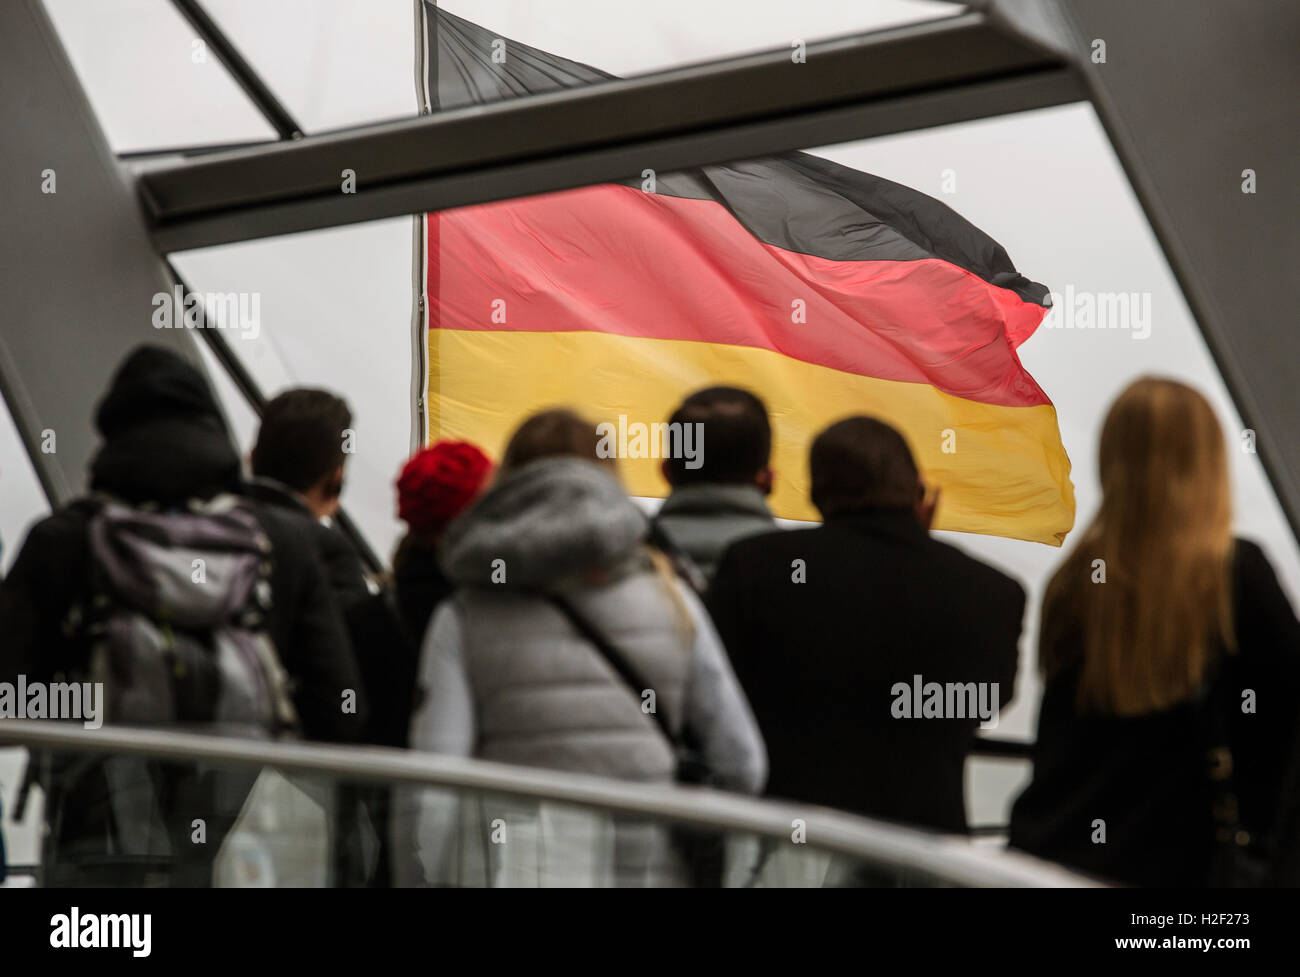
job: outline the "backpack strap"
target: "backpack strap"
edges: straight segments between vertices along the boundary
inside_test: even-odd
[[[96,595],[101,592],[96,567],[96,562],[93,558],[89,541],[90,526],[109,498],[101,492],[93,492],[70,503],[70,507],[74,506],[85,510],[85,521],[82,534],[86,544],[85,575],[82,586],[75,594],[65,610],[59,626],[65,638],[72,640],[88,637],[90,627],[89,614],[97,606]]]

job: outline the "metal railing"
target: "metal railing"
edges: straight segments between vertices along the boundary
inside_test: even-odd
[[[923,874],[952,885],[967,887],[1064,887],[1097,885],[1094,881],[1023,854],[974,844],[967,838],[935,834],[876,821],[823,808],[757,799],[707,789],[617,781],[575,774],[390,748],[238,739],[170,731],[104,727],[94,731],[59,722],[0,719],[0,747],[147,758],[276,770],[286,774],[326,775],[348,781],[453,789],[574,805],[603,811],[789,842],[793,822],[802,822],[807,842],[825,851],[875,865]]]

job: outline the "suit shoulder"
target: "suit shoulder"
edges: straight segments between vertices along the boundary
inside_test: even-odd
[[[806,546],[817,533],[818,528],[784,530],[776,529],[744,537],[731,544],[724,555],[735,560],[743,560],[781,554]]]
[[[968,579],[975,585],[1004,600],[1015,600],[1023,603],[1025,599],[1025,589],[1017,579],[997,568],[967,553],[959,547],[931,537],[930,544],[933,553],[955,572]]]

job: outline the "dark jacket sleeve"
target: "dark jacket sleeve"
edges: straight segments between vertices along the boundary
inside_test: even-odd
[[[31,528],[8,575],[0,585],[0,681],[14,681],[18,674],[47,681],[55,673],[69,667],[72,648],[63,635],[61,626],[71,605],[86,588],[88,577],[85,535],[87,522],[81,508],[73,506],[41,520]]]
[[[365,700],[369,715],[365,736],[366,742],[396,747],[406,747],[414,702],[420,645],[404,626],[391,591],[386,590],[350,605],[345,612],[349,635],[365,690]]]
[[[0,631],[4,636],[0,644],[0,681],[13,683],[19,674],[31,675],[35,672],[39,649],[42,645],[41,624],[48,619],[49,609],[46,599],[47,589],[41,585],[44,577],[41,556],[43,550],[42,541],[47,534],[44,520],[30,531],[8,575],[0,587]]]
[[[1243,678],[1256,694],[1255,714],[1237,717],[1234,752],[1240,754],[1236,765],[1243,820],[1254,823],[1279,846],[1274,855],[1278,884],[1300,886],[1300,718],[1300,623],[1263,550],[1252,542],[1238,539],[1235,564],[1234,622]]]
[[[312,521],[305,517],[262,509],[258,513],[272,545],[273,565],[271,580],[274,611],[272,630],[278,651],[295,687],[295,701],[306,738],[328,741],[353,742],[361,739],[366,718],[366,702],[359,673],[338,602],[334,599],[309,532]],[[345,701],[355,701],[356,712],[344,711]]]
[[[317,523],[316,533],[329,588],[345,609],[369,597],[370,593],[366,585],[363,564],[356,550],[348,539],[337,529]]]
[[[324,577],[316,566],[309,561],[304,566],[305,576],[285,666],[295,678],[297,706],[302,720],[304,733],[308,738],[344,742],[358,741],[362,736],[367,712],[367,704],[359,673],[342,618]],[[355,712],[344,712],[344,698],[349,691],[355,706]]]
[[[732,546],[724,552],[705,597],[705,605],[742,688],[747,686],[746,652],[750,645],[746,631],[747,583],[745,577],[745,562],[736,556],[737,546]]]
[[[1265,554],[1258,545],[1246,540],[1237,540],[1237,569],[1234,599],[1237,605],[1235,621],[1239,646],[1248,654],[1265,656],[1293,677],[1300,666],[1300,623]]]

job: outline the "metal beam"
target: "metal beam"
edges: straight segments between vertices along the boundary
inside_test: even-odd
[[[813,847],[878,865],[905,867],[959,886],[1098,886],[1095,881],[1022,853],[973,845],[967,839],[884,822],[814,806],[747,797],[738,793],[664,783],[636,783],[556,770],[518,766],[416,750],[260,740],[108,725],[91,731],[71,723],[34,719],[1,719],[0,744],[71,756],[137,756],[190,764],[199,762],[219,768],[276,771],[318,777],[335,786],[365,783],[435,787],[469,793],[535,799],[668,823],[683,823],[735,834],[757,835],[789,843],[791,821],[803,818]]]
[[[807,46],[807,63],[794,63],[789,52],[779,51],[484,106],[471,107],[157,168],[140,175],[137,182],[160,250],[175,251],[549,191],[622,178],[648,167],[664,171],[922,128],[1076,101],[1085,96],[1078,78],[1057,54],[992,22],[982,13],[970,14]],[[356,193],[341,193],[342,170],[356,171]]]
[[[1055,0],[1059,20],[1069,24],[1081,78],[1246,427],[1256,434],[1256,450],[1296,539],[1300,540],[1300,415],[1296,404],[1300,381],[1291,290],[1300,260],[1300,241],[1295,218],[1300,203],[1293,172],[1300,153],[1300,131],[1296,126],[1295,38],[1300,31],[1300,9],[1290,0],[1255,0],[1246,18],[1233,6],[1200,4],[1193,17],[1179,0],[1152,0],[1138,5],[1123,0]],[[1109,41],[1107,61],[1093,64],[1088,55],[1093,39]],[[1256,193],[1242,192],[1247,169],[1259,179]],[[1244,445],[1241,432],[1229,431],[1230,442]]]
[[[200,329],[195,331],[206,342],[209,349],[255,414],[261,419],[265,411],[267,399],[256,380],[227,341],[221,329]],[[349,540],[365,565],[373,572],[383,572],[385,566],[355,522],[341,507],[333,518],[339,529]],[[166,265],[174,282],[180,286],[184,295],[192,294],[188,284],[169,260]]]
[[[170,290],[166,270],[147,235],[138,203],[109,147],[40,0],[0,2],[0,79],[7,96],[0,98],[0,184],[6,188],[0,210],[5,231],[0,237],[0,295],[5,296],[0,322],[0,387],[45,495],[54,507],[85,491],[87,467],[99,441],[92,424],[95,406],[123,355],[142,342],[167,346],[203,369],[193,334],[185,330],[157,330],[151,323],[154,295]]]
[[[273,138],[232,142],[190,145],[126,151],[117,153],[117,160],[129,165],[174,157],[193,157],[222,152],[228,152],[257,147],[263,147],[277,144]]]

